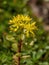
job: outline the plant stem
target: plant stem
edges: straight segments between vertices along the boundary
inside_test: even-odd
[[[22,53],[21,52],[22,40],[19,40],[18,47],[18,53]],[[18,62],[17,65],[20,65],[21,56],[19,54],[18,58]]]

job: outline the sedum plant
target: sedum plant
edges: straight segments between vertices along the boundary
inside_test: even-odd
[[[31,20],[33,19],[28,16],[29,15],[24,15],[20,14],[21,15],[14,16],[12,20],[9,21],[9,25],[10,33],[12,33],[16,34],[16,36],[18,39],[18,45],[17,43],[18,48],[16,56],[17,56],[17,60],[15,61],[17,61],[17,65],[20,65],[21,53],[22,44],[24,40],[23,41],[24,36],[26,38],[31,38],[29,37],[33,38],[35,35],[35,30],[37,30],[37,28],[35,24],[37,23],[35,22],[34,22]],[[25,57],[29,57],[27,56],[22,56]]]

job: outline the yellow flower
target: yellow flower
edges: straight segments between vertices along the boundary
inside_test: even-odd
[[[32,22],[32,18],[28,17],[30,16],[22,15],[16,15],[18,16],[14,16],[12,20],[9,21],[10,26],[10,30],[14,32],[18,32],[16,31],[20,30],[25,34],[26,34],[27,37],[29,37],[29,33],[30,34],[34,35],[34,30],[36,30],[38,28],[35,26],[36,22]],[[25,29],[25,33],[24,31]]]
[[[30,33],[33,35],[34,35],[34,32],[32,32],[38,28],[35,26],[35,22],[33,23],[29,24],[31,23],[26,24],[24,28],[25,28],[27,37],[28,37]]]

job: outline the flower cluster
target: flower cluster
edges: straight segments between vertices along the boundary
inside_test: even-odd
[[[16,31],[20,30],[25,34],[27,35],[25,36],[29,36],[29,34],[35,35],[34,34],[34,32],[32,32],[38,28],[35,26],[35,22],[32,22],[32,18],[28,17],[30,16],[22,15],[18,15],[14,17],[13,18],[13,19],[9,21],[10,27],[10,31],[14,32],[18,32]]]

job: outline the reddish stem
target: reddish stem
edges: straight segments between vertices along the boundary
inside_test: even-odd
[[[22,40],[19,40],[18,47],[18,53],[22,53],[21,52]],[[19,55],[18,57],[18,65],[20,65],[20,61],[21,57]]]

